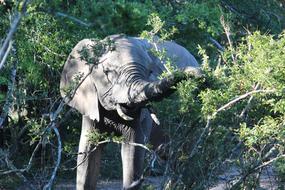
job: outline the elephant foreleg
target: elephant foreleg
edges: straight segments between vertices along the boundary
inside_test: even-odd
[[[145,144],[148,142],[152,125],[152,121],[148,110],[143,109],[141,114],[143,114],[143,119],[136,119],[135,127],[128,130],[128,134],[129,138],[126,143],[122,145],[121,154],[122,158],[123,170],[123,190],[135,190],[139,188],[143,180],[141,178],[143,171],[144,158],[146,150],[131,143]]]
[[[79,190],[95,190],[100,168],[100,163],[101,157],[102,145],[98,146],[95,151],[91,152],[92,149],[94,149],[94,145],[93,145],[89,142],[88,135],[91,132],[95,130],[92,119],[91,121],[87,116],[83,116],[82,123],[82,129],[80,139],[79,148],[77,162],[78,167],[77,168],[76,185],[76,189]]]

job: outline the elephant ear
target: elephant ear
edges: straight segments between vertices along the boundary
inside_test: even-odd
[[[74,92],[72,93],[70,98],[64,98],[67,104],[77,110],[82,114],[90,117],[90,119],[99,121],[99,117],[98,96],[96,88],[91,76],[92,68],[93,70],[94,65],[88,63],[84,57],[86,56],[88,57],[92,56],[91,48],[95,45],[94,41],[87,39],[81,41],[74,47],[67,60],[64,66],[63,71],[61,76],[60,87],[61,96],[63,97],[70,96],[70,88]]]

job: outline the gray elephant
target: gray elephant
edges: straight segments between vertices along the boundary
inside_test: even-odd
[[[194,76],[200,76],[200,71],[198,63],[195,59],[185,48],[171,41],[160,41],[156,39],[151,42],[144,39],[132,37],[128,37],[124,35],[114,35],[107,38],[112,42],[113,48],[109,48],[98,57],[94,53],[97,42],[91,39],[85,39],[79,42],[74,48],[70,54],[64,66],[60,82],[61,94],[64,98],[67,94],[65,89],[73,85],[75,79],[80,73],[82,80],[74,95],[67,100],[68,105],[76,109],[83,115],[82,124],[82,129],[79,146],[78,164],[76,186],[77,190],[85,189],[95,189],[100,166],[101,153],[103,146],[99,145],[86,159],[86,154],[81,154],[90,152],[94,147],[87,137],[89,133],[95,130],[100,133],[113,133],[123,136],[125,142],[121,147],[121,153],[123,169],[123,189],[138,189],[142,182],[142,177],[145,150],[131,143],[146,144],[149,139],[154,120],[150,111],[145,105],[151,101],[159,101],[164,97],[170,95],[174,90],[172,87],[185,78],[184,76],[173,74],[159,80],[158,78],[166,68],[165,65],[165,58],[174,60],[174,64],[183,71],[190,73]],[[153,50],[163,51],[165,54],[163,61],[159,59]],[[90,64],[90,60],[95,62]]]

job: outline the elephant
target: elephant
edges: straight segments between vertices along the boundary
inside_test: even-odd
[[[86,157],[86,153],[90,152],[95,146],[88,140],[88,134],[93,131],[100,133],[114,133],[123,137],[124,142],[121,146],[121,155],[123,171],[123,185],[122,189],[139,189],[143,181],[142,177],[145,151],[142,147],[136,146],[133,143],[144,144],[148,143],[152,129],[156,120],[153,114],[147,106],[147,103],[153,101],[160,101],[165,97],[170,95],[175,90],[173,86],[185,79],[185,75],[170,74],[163,78],[159,77],[166,69],[166,59],[174,60],[174,65],[183,72],[195,77],[201,77],[200,67],[194,56],[183,47],[172,41],[163,41],[156,37],[151,40],[119,34],[109,36],[104,40],[108,39],[111,43],[112,48],[106,48],[100,55],[94,54],[94,47],[98,46],[98,41],[91,39],[83,39],[73,48],[66,61],[62,72],[60,84],[61,97],[67,97],[67,93],[65,89],[74,85],[74,81],[79,73],[82,78],[73,95],[65,100],[68,105],[79,111],[82,115],[82,126],[77,161],[76,190],[92,190],[96,188],[100,167],[101,153],[103,149],[103,145],[97,145],[96,149]],[[159,59],[157,54],[153,50],[163,51],[165,55],[163,59]]]

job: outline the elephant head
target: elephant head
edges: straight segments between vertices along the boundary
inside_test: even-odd
[[[60,85],[62,97],[67,96],[65,89],[73,85],[75,80],[80,76],[80,83],[73,96],[66,101],[70,106],[76,109],[82,114],[90,118],[99,122],[100,118],[99,104],[107,110],[116,110],[119,115],[125,120],[133,120],[129,113],[144,105],[149,101],[154,101],[159,100],[169,94],[173,91],[172,86],[182,80],[184,76],[178,75],[171,75],[159,81],[158,76],[165,70],[164,61],[157,58],[151,49],[161,50],[165,50],[167,58],[174,60],[176,66],[182,70],[193,73],[194,75],[198,76],[200,72],[198,63],[192,55],[183,47],[173,42],[168,41],[164,42],[156,42],[150,43],[146,40],[132,37],[127,37],[123,35],[114,35],[107,38],[112,42],[113,48],[106,48],[99,57],[94,50],[99,43],[90,39],[85,39],[79,42],[73,49],[66,62],[62,73]]]

